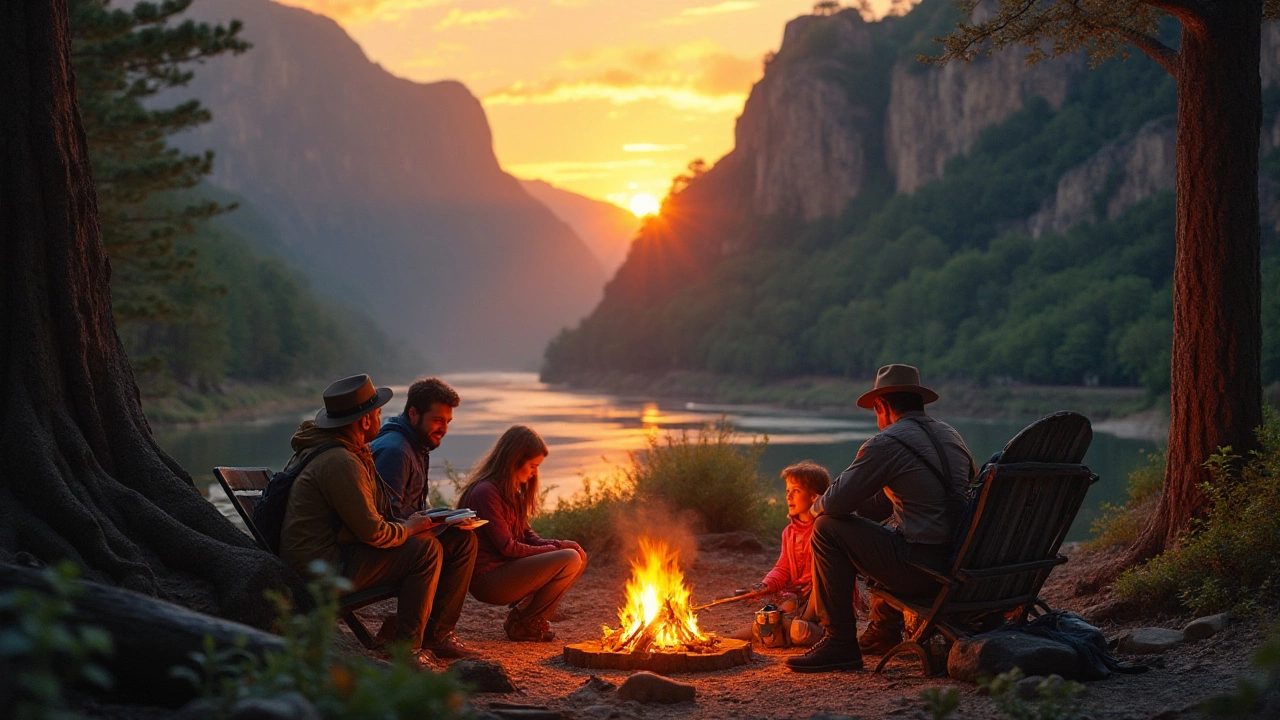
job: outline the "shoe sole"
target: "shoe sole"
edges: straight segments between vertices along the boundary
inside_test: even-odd
[[[807,673],[833,672],[837,671],[846,672],[864,670],[864,663],[860,661],[855,663],[851,662],[836,663],[819,666],[811,666],[799,667],[788,665],[786,666],[794,672]]]

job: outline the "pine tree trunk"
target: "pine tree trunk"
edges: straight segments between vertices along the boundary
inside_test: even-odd
[[[66,0],[6,0],[0,8],[0,280],[0,561],[10,562],[30,556],[47,563],[68,557],[83,566],[87,578],[146,593],[259,627],[269,626],[274,612],[262,595],[264,589],[291,590],[302,601],[301,581],[276,558],[260,550],[197,492],[189,475],[159,448],[143,415],[136,383],[119,339],[110,309],[109,264],[103,249],[85,137],[79,118],[70,60]]]
[[[1178,92],[1176,256],[1173,295],[1173,342],[1171,372],[1171,419],[1167,463],[1159,509],[1130,552],[1129,562],[1146,559],[1173,545],[1207,502],[1199,485],[1209,477],[1202,463],[1225,445],[1241,456],[1256,447],[1255,428],[1262,423],[1261,396],[1260,241],[1257,175],[1261,116],[1260,44],[1262,4],[1259,0],[1223,0],[1198,23],[1183,21]]]

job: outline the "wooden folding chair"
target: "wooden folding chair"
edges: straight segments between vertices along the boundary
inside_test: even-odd
[[[943,574],[921,566],[943,586],[934,597],[916,598],[900,596],[882,587],[870,587],[872,593],[893,607],[918,616],[918,624],[908,638],[884,655],[875,670],[879,673],[893,657],[909,651],[919,659],[927,675],[944,668],[934,668],[930,649],[935,636],[942,635],[944,649],[958,638],[986,628],[993,617],[1015,625],[1024,624],[1035,609],[1049,610],[1038,596],[1053,568],[1067,561],[1058,552],[1090,486],[1099,478],[1081,463],[1092,436],[1088,420],[1076,413],[1054,413],[1023,430],[1005,447],[998,462],[985,466],[978,480],[967,523],[960,537],[949,572]]]
[[[214,475],[238,512],[257,543],[264,551],[271,552],[269,546],[254,522],[253,503],[264,491],[273,473],[267,467],[214,467]],[[397,596],[399,587],[390,585],[377,585],[339,597],[339,615],[364,647],[372,649],[378,647],[379,643],[355,614],[356,609]]]

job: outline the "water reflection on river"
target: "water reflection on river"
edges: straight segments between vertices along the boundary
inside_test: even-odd
[[[570,494],[580,486],[582,476],[608,473],[611,466],[627,462],[627,452],[643,448],[649,433],[696,428],[724,416],[740,431],[744,442],[767,433],[769,443],[762,460],[764,472],[773,479],[784,466],[804,457],[818,461],[837,475],[852,459],[861,443],[876,431],[873,414],[866,412],[844,416],[819,415],[759,406],[711,405],[560,391],[539,383],[532,373],[471,373],[444,376],[461,394],[463,402],[440,449],[432,453],[432,484],[443,478],[445,462],[465,471],[510,424],[525,423],[538,430],[552,449],[541,469],[543,487],[552,486],[551,499]],[[303,416],[245,423],[232,423],[200,428],[157,431],[160,444],[202,482],[212,483],[213,465],[282,467],[292,453],[287,442]],[[1122,502],[1128,472],[1145,461],[1141,452],[1156,449],[1155,443],[1097,433],[1085,461],[1102,479],[1090,492],[1068,539],[1083,539],[1102,502]],[[979,462],[1004,445],[1025,423],[943,417],[961,432]],[[401,410],[405,387],[395,387],[397,396],[387,408],[388,416]]]

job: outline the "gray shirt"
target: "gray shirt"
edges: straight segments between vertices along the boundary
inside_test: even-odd
[[[855,513],[877,521],[889,519],[888,524],[899,529],[908,542],[931,544],[951,543],[954,535],[953,523],[947,516],[944,490],[937,476],[917,457],[893,438],[898,438],[914,448],[936,468],[942,469],[937,453],[925,430],[910,418],[917,418],[929,424],[946,452],[951,466],[953,492],[963,494],[976,474],[976,466],[962,437],[950,425],[929,417],[923,412],[907,412],[897,421],[864,443],[854,461],[813,505],[812,512],[816,515],[846,515]]]

